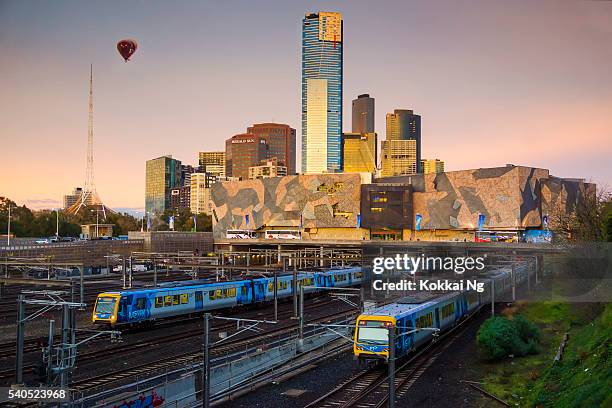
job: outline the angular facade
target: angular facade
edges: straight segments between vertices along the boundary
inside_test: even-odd
[[[330,237],[336,232],[349,229],[354,237],[357,232],[360,199],[361,177],[357,174],[322,174],[320,175],[309,175],[291,176],[235,182],[215,183],[211,190],[213,228],[215,239],[224,239],[227,229],[285,229],[300,230],[305,238],[313,238],[323,235]],[[247,226],[246,215],[250,219]]]
[[[302,173],[338,172],[342,170],[342,153],[341,149],[342,123],[343,54],[343,25],[341,13],[325,12],[320,12],[316,14],[307,14],[303,20],[302,29]]]
[[[181,161],[172,158],[172,156],[163,156],[158,158],[146,161],[145,212],[157,215],[161,214],[167,209],[171,208],[171,190],[181,187]]]
[[[285,124],[273,123],[260,123],[247,128],[247,133],[263,137],[267,141],[268,149],[267,158],[271,159],[275,158],[287,168],[288,174],[296,174],[296,130]]]
[[[383,178],[370,182],[356,173],[291,176],[249,181],[216,183],[211,190],[213,210],[213,229],[216,239],[223,239],[228,229],[251,229],[261,232],[270,229],[283,229],[300,230],[304,239],[380,239],[403,240],[476,240],[479,231],[517,237],[524,230],[546,228],[546,218],[552,226],[553,214],[568,213],[589,194],[595,194],[595,185],[579,180],[552,177],[547,169],[509,165],[504,167],[487,168]]]

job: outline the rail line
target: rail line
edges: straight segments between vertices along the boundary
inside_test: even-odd
[[[306,406],[306,408],[340,408],[347,408],[351,407],[360,408],[381,408],[387,405],[389,395],[388,368],[379,364],[372,368],[362,370],[327,393]],[[473,318],[479,314],[483,306],[481,307],[448,331],[444,332],[438,339],[425,345],[414,354],[402,361],[395,371],[395,391],[398,398],[403,396],[413,384],[438,357],[458,337],[466,330]]]
[[[159,372],[161,370],[179,365],[200,364],[202,359],[202,351],[185,353],[166,359],[151,363],[140,364],[129,368],[92,376],[87,378],[71,382],[70,387],[78,392],[82,392],[113,383],[116,383],[126,378],[130,378],[147,373]],[[259,344],[263,346],[267,344],[265,340],[275,337],[285,333],[290,333],[296,330],[295,324],[270,330],[263,334],[257,333],[233,340],[228,340],[228,342],[211,348],[211,357],[220,357],[236,351],[242,350],[247,346],[253,347]],[[313,320],[315,322],[327,321],[343,317],[355,316],[357,312],[352,312],[343,311],[326,315]]]

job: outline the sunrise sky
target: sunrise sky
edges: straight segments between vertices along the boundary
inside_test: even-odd
[[[548,168],[556,176],[584,178],[612,187],[612,2],[604,1],[355,1],[346,2],[292,1],[184,1],[174,2],[0,1],[0,152],[0,195],[35,208],[60,207],[62,196],[84,183],[87,133],[87,103],[89,64],[94,63],[95,176],[98,192],[107,205],[116,208],[144,208],[145,161],[168,153],[188,164],[196,164],[198,150],[223,150],[224,140],[258,122],[273,121],[289,124],[298,130],[298,147],[301,135],[300,114],[301,20],[306,12],[341,11],[344,21],[344,129],[349,132],[351,99],[364,92],[376,98],[376,131],[384,139],[386,113],[396,108],[413,109],[422,116],[423,158],[441,158],[450,170],[518,164]],[[125,64],[115,49],[117,40],[134,37],[140,46],[132,61]]]

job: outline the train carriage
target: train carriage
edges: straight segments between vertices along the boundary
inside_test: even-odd
[[[163,284],[155,288],[108,292],[98,295],[92,314],[92,322],[114,325],[133,324],[152,321],[157,319],[199,312],[253,304],[272,300],[274,296],[274,277],[269,277],[235,281],[219,282],[198,281],[181,284]],[[301,272],[297,275],[298,285],[306,287],[305,293],[315,292],[320,287],[346,286],[359,284],[364,281],[365,275],[358,266],[353,268],[342,268],[321,272]],[[293,295],[293,274],[277,276],[277,297],[282,298]]]
[[[473,291],[452,292],[444,295],[439,295],[423,293],[409,296],[393,303],[379,307],[361,315],[357,319],[353,343],[354,354],[360,359],[387,359],[389,355],[389,339],[388,333],[389,327],[394,327],[396,340],[395,347],[397,357],[401,357],[421,345],[426,343],[432,339],[435,332],[445,330],[456,324],[467,315],[473,313],[491,300],[491,287],[495,287],[495,297],[500,296],[512,289],[512,273],[507,269],[502,269],[485,273],[479,280],[484,283],[484,292],[480,293]],[[515,269],[514,274],[515,284],[525,282],[529,277],[530,270],[523,264],[519,264]]]

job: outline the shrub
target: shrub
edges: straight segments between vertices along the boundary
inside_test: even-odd
[[[523,356],[527,354],[537,354],[540,350],[539,344],[540,334],[538,328],[522,316],[518,316],[511,320],[504,317],[492,317],[486,320],[478,331],[477,338],[477,344],[481,353],[486,359],[493,360],[500,360],[510,355],[519,356]]]

